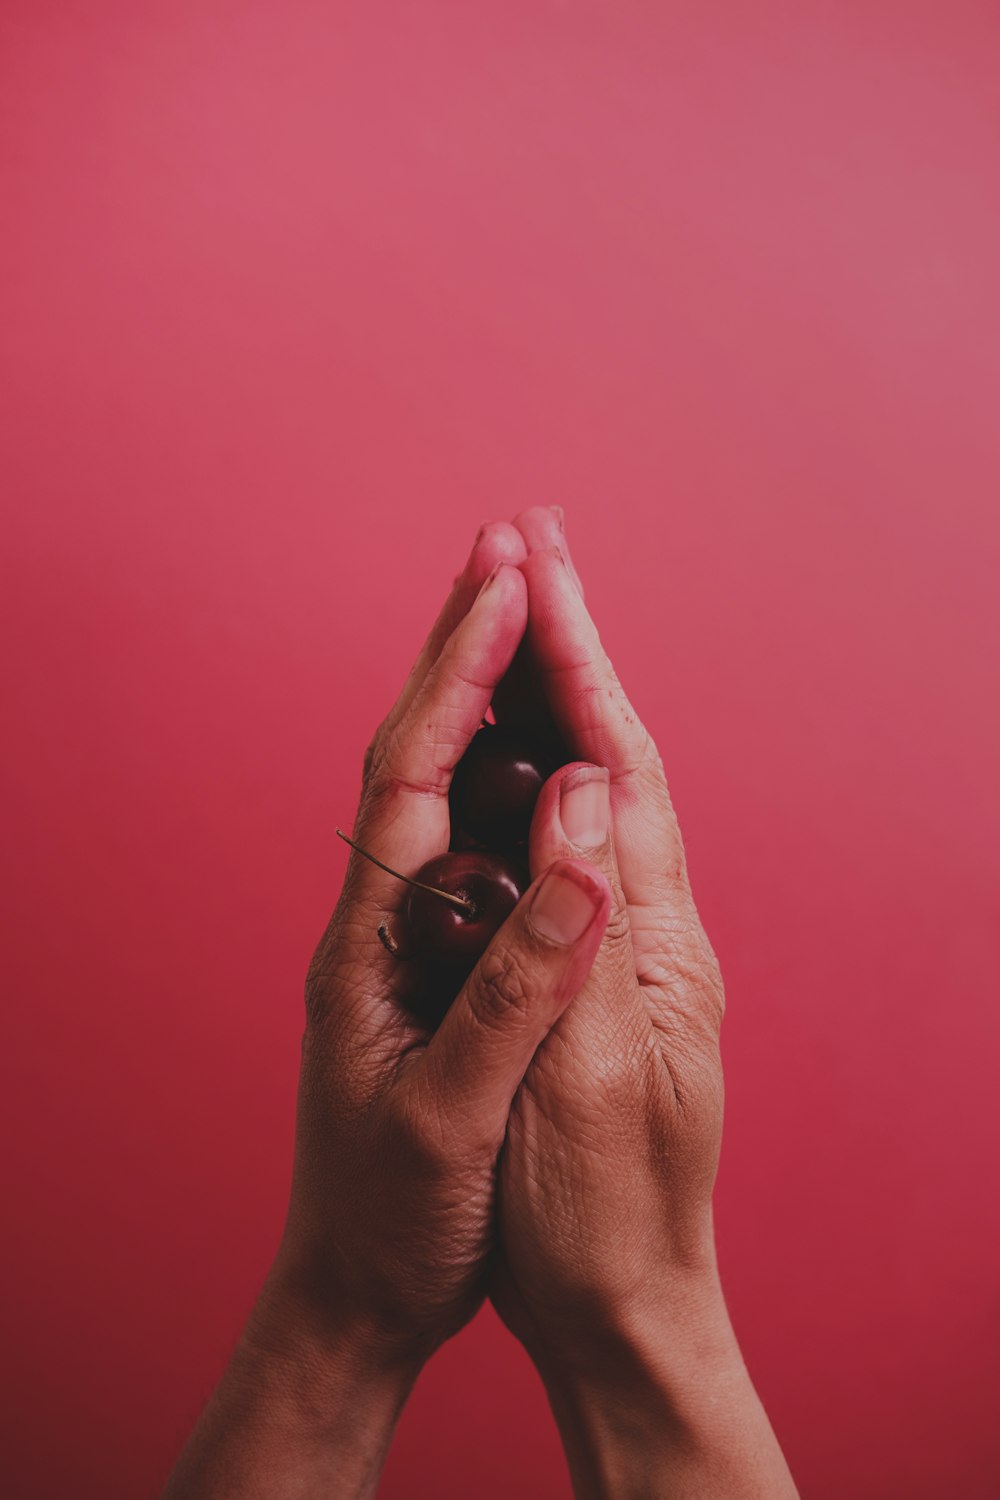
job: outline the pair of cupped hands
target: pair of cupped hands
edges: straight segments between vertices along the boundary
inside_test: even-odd
[[[573,758],[545,782],[534,813],[528,849],[532,884],[431,1034],[408,1008],[420,966],[398,961],[378,940],[379,923],[399,909],[406,887],[372,863],[352,854],[340,900],[309,968],[292,1192],[284,1240],[232,1364],[168,1486],[168,1496],[371,1494],[396,1418],[424,1361],[489,1299],[539,1368],[560,1427],[578,1495],[794,1495],[731,1333],[716,1272],[710,1204],[721,1135],[723,1088],[718,1046],[724,987],[690,892],[681,838],[658,751],[625,695],[587,610],[558,507],[533,507],[509,523],[484,524],[398,699],[371,740],[354,838],[391,868],[410,873],[449,846],[450,777],[491,705],[498,719],[554,726]]]

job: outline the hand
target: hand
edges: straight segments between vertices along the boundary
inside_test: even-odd
[[[175,1475],[167,1495],[308,1494],[318,1485],[338,1496],[370,1493],[399,1407],[424,1359],[473,1314],[485,1295],[496,1230],[495,1183],[511,1102],[536,1049],[583,982],[603,935],[612,896],[603,874],[579,860],[559,861],[534,883],[492,942],[432,1037],[408,1010],[425,970],[389,956],[376,935],[380,922],[401,906],[406,887],[367,860],[353,854],[340,900],[309,969],[292,1193],[283,1244],[238,1353]],[[355,839],[385,863],[407,874],[449,847],[449,782],[524,634],[527,612],[523,540],[514,527],[485,527],[396,704],[375,736],[367,757]]]
[[[581,757],[547,781],[535,811],[529,848],[533,873],[562,858],[584,856],[604,870],[613,895],[605,939],[579,995],[536,1054],[513,1105],[501,1173],[503,1261],[491,1293],[502,1318],[527,1347],[545,1380],[564,1436],[579,1494],[759,1495],[772,1500],[795,1491],[749,1382],[726,1316],[715,1266],[711,1206],[721,1136],[723,1089],[718,1036],[724,1008],[721,974],[692,899],[680,834],[657,749],[627,699],[605,654],[569,564],[560,515],[538,508],[517,518],[531,553],[522,567],[528,584],[529,624],[523,662],[572,754]]]
[[[422,964],[401,962],[386,952],[376,934],[381,919],[399,909],[406,891],[394,877],[354,854],[340,901],[310,968],[292,1202],[279,1264],[282,1275],[326,1305],[333,1301],[362,1323],[366,1339],[394,1361],[421,1362],[472,1315],[486,1294],[488,1258],[495,1244],[494,1177],[513,1096],[537,1047],[581,984],[600,942],[612,898],[605,879],[579,861],[561,861],[531,888],[496,937],[432,1037],[411,1013],[416,987],[426,982]],[[491,527],[473,554],[473,579],[502,545],[505,555],[437,653],[453,614],[461,615],[462,591],[369,749],[355,839],[388,865],[408,873],[449,847],[449,782],[523,636],[527,607],[525,582],[516,565],[518,534],[511,527]]]
[[[724,992],[717,962],[698,917],[687,879],[682,842],[656,747],[624,695],[562,555],[567,545],[553,513],[544,509],[518,518],[532,549],[523,567],[529,590],[528,650],[548,707],[575,760],[548,779],[536,808],[530,842],[531,870],[540,871],[557,859],[585,854],[605,871],[613,894],[611,917],[604,941],[577,1001],[538,1052],[514,1104],[503,1165],[504,1243],[511,1282],[496,1291],[503,1313],[531,1347],[563,1349],[601,1313],[618,1318],[643,1301],[667,1265],[700,1273],[712,1259],[711,1198],[721,1135],[723,1086],[718,1044]]]

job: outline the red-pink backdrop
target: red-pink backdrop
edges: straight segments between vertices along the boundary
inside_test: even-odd
[[[304,971],[344,868],[333,826],[352,817],[362,755],[481,519],[559,500],[605,641],[667,761],[702,909],[728,978],[728,1118],[717,1218],[728,1295],[749,1362],[806,1495],[821,1500],[984,1500],[997,1494],[998,1193],[986,1167],[998,1144],[998,694],[990,665],[997,644],[1000,201],[996,192],[1000,15],[992,1],[705,4],[480,0],[476,3],[5,0],[0,21],[3,572],[4,958],[4,1494],[14,1500],[117,1500],[154,1493],[226,1358],[280,1233],[288,1177]],[[382,1494],[556,1500],[568,1491],[555,1433],[531,1366],[486,1314],[432,1363],[404,1416]]]

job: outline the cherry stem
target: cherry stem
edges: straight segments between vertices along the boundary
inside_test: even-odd
[[[336,828],[335,833],[353,849],[385,872],[417,888],[438,896],[456,906],[468,916],[474,916],[476,909],[474,903],[470,900],[408,877],[393,869],[368,852],[340,829]]]

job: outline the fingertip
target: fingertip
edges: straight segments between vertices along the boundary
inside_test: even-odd
[[[487,573],[500,561],[520,566],[528,553],[524,537],[515,526],[507,522],[487,521],[479,528],[471,555],[488,562]]]
[[[487,579],[499,564],[504,563],[519,567],[527,555],[524,539],[513,526],[505,522],[486,522],[480,527],[463,571],[456,580],[456,590],[464,597],[466,610]]]
[[[492,605],[498,603],[511,606],[521,602],[526,617],[527,609],[527,584],[520,567],[506,560],[499,560],[494,566],[483,582],[476,602],[489,600]]]
[[[530,507],[518,514],[514,523],[522,534],[527,544],[529,557],[537,553],[555,550],[559,555],[578,593],[582,596],[583,592],[582,582],[572,560],[566,540],[564,511],[560,505]]]
[[[547,545],[558,544],[563,530],[560,508],[544,505],[535,505],[522,509],[515,517],[513,523],[527,544],[529,552]]]

